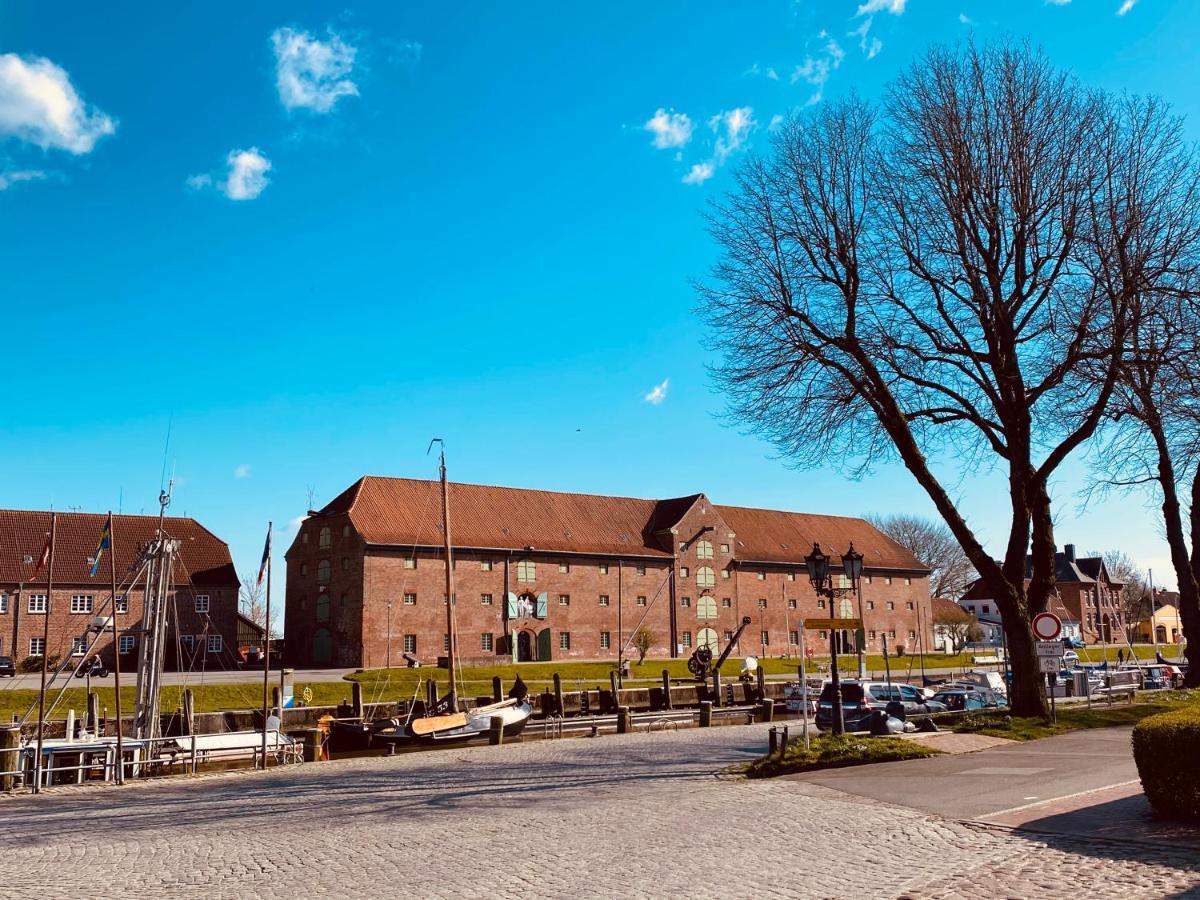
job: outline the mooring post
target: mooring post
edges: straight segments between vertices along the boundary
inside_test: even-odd
[[[785,725],[782,728],[782,733],[779,751],[781,757],[785,755],[787,746],[789,742],[789,726]]]
[[[281,705],[281,695],[279,687],[276,686],[272,688],[271,710],[278,710],[278,715],[280,719],[280,725],[282,729],[282,717],[283,713]]]
[[[20,725],[5,725],[0,727],[0,772],[8,772],[16,770],[18,766],[20,731]],[[15,775],[0,775],[0,792],[12,791],[14,785]]]
[[[668,669],[664,668],[662,671],[662,681],[664,704],[666,710],[673,710],[671,694],[671,689],[670,674]]]
[[[620,706],[618,687],[618,678],[616,670],[612,670],[610,673],[610,689],[613,709],[615,709]]]
[[[306,729],[304,736],[304,762],[320,762],[322,759],[321,749],[322,741],[322,733],[320,729],[316,728]]]
[[[617,733],[622,734],[629,733],[631,721],[630,709],[628,706],[618,706],[617,711]]]
[[[771,699],[764,699],[761,703],[760,721],[769,722],[773,721],[773,715],[774,701]]]
[[[761,665],[756,669],[757,677],[758,698],[760,702],[766,699],[765,683],[765,673],[764,669]]]
[[[768,730],[769,740],[769,744],[768,755],[773,756],[777,754],[778,750],[778,731],[777,727],[773,726]]]
[[[493,676],[492,681],[492,686],[493,702],[497,703],[501,702],[503,698],[502,695],[503,692],[501,676]]]
[[[712,723],[712,718],[713,702],[706,700],[700,702],[699,723],[699,727],[710,727]]]
[[[362,688],[361,682],[352,681],[352,705],[353,717],[360,719],[364,716]]]
[[[555,701],[555,714],[560,717],[564,716],[564,706],[560,675],[557,672],[553,674],[553,690]]]
[[[99,736],[99,700],[98,693],[94,692],[88,692],[87,701],[86,730],[94,736]]]
[[[718,670],[713,672],[713,682],[715,698],[715,702],[718,707],[723,706],[721,679],[720,671]]]
[[[500,716],[491,716],[489,723],[489,745],[502,745],[504,737],[504,719]]]

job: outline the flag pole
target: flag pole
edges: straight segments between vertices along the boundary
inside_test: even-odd
[[[267,769],[267,729],[269,681],[270,663],[269,657],[270,649],[270,613],[271,591],[271,543],[272,523],[268,522],[268,528],[266,556],[265,562],[266,568],[266,591],[264,633],[264,664],[262,709],[263,713],[263,728],[261,749],[262,753],[262,769]]]
[[[37,739],[35,767],[35,781],[32,793],[39,793],[43,774],[44,711],[48,665],[48,637],[50,612],[52,601],[57,513],[52,512],[50,537],[46,603],[44,612],[41,678],[39,693]]]
[[[120,785],[124,782],[123,730],[122,719],[120,668],[121,659],[120,648],[120,631],[118,622],[115,530],[113,526],[113,517],[110,509],[109,514],[109,540],[112,617],[112,627],[114,646],[114,678],[117,752],[116,783]]]

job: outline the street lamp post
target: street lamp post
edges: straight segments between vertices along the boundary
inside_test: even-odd
[[[823,553],[819,544],[814,542],[812,552],[804,558],[810,581],[817,595],[828,598],[831,612],[835,599],[845,594],[854,594],[857,590],[863,567],[863,555],[855,551],[852,542],[842,558],[843,573],[849,582],[849,587],[834,587],[829,557]],[[837,652],[837,628],[830,627],[832,705],[833,709],[832,732],[840,736],[845,730]]]

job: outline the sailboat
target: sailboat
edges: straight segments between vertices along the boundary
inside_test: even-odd
[[[437,715],[438,710],[429,710],[431,714],[418,718],[410,718],[406,723],[374,732],[373,738],[382,741],[396,740],[402,735],[411,740],[433,744],[458,742],[488,735],[493,717],[502,719],[504,737],[519,735],[532,715],[532,708],[527,699],[528,690],[519,678],[507,700],[463,711],[459,710],[456,681],[458,644],[454,611],[454,582],[447,475],[443,440],[436,437],[429,445],[438,444],[440,453],[439,469],[442,501],[442,523],[445,562],[447,633],[451,638],[448,656],[449,690],[446,699],[446,712]]]

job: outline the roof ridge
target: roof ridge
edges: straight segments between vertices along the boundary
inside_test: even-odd
[[[863,516],[854,516],[816,512],[804,512],[796,510],[773,509],[763,507],[741,506],[726,504],[713,504],[716,509],[732,509],[750,512],[759,512],[779,514],[840,519],[865,522],[873,528],[876,528],[870,521]]]
[[[659,503],[674,500],[687,499],[701,496],[703,491],[669,498],[637,497],[609,494],[593,493],[582,491],[558,490],[539,488],[516,487],[507,485],[448,480],[448,484],[469,487],[475,487],[536,494],[550,494],[564,496],[576,496],[598,498],[608,500],[632,500],[640,502]],[[369,479],[384,482],[397,482],[395,481],[435,484],[439,483],[439,479],[427,479],[396,476],[364,475],[358,481],[363,482]]]

